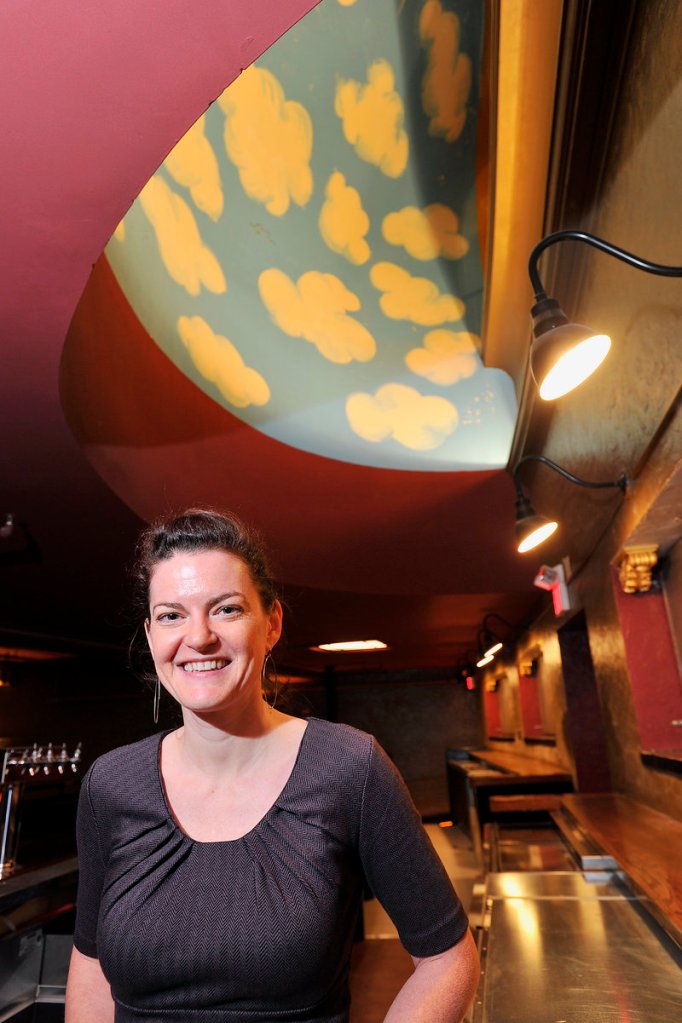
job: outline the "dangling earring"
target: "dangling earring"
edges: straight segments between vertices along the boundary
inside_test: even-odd
[[[274,663],[271,652],[271,650],[268,650],[264,659],[261,671],[261,684],[263,692],[262,694],[265,702],[274,710],[277,695],[276,684],[276,679],[274,685],[274,690],[272,704],[268,699],[265,691],[265,687],[267,680],[267,673],[269,665]]]
[[[271,650],[267,650],[262,666],[261,671],[261,686],[264,687],[267,680],[267,673],[269,664],[272,660]]]
[[[161,685],[159,677],[157,676],[154,689],[153,708],[153,720],[155,724],[158,724],[159,718],[159,712],[161,693]]]

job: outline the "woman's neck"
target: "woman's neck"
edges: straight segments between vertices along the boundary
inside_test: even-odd
[[[176,751],[187,764],[206,774],[231,771],[236,774],[260,761],[269,746],[273,733],[291,718],[273,709],[260,698],[257,704],[244,708],[238,713],[228,713],[200,716],[190,711],[183,710],[183,726],[167,738],[177,744]]]

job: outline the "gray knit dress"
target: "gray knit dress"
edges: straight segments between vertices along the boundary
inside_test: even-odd
[[[241,839],[200,843],[187,836],[175,821],[167,803],[160,772],[161,733],[104,755],[95,762],[84,779],[79,805],[78,832],[80,870],[75,945],[82,954],[98,958],[116,1001],[115,1023],[346,1023],[349,1005],[348,979],[351,950],[365,879],[395,923],[405,948],[414,956],[432,956],[456,944],[466,934],[467,918],[396,769],[373,737],[349,727],[313,718],[308,723],[292,773],[279,796],[258,824]]]

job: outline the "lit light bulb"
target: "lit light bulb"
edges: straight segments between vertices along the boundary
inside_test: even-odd
[[[517,550],[520,553],[524,553],[537,547],[553,534],[558,527],[558,523],[554,521],[544,523],[527,535],[518,545]]]
[[[592,374],[605,358],[611,346],[611,340],[607,335],[599,334],[587,338],[565,352],[552,367],[541,382],[539,389],[540,397],[545,400],[552,400],[562,396],[574,389]]]
[[[503,646],[502,642],[497,642],[492,645],[485,651],[483,656],[487,658],[494,658],[495,654],[501,650]]]

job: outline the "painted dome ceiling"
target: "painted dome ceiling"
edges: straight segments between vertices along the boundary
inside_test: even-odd
[[[479,0],[210,0],[167,2],[162,20],[153,0],[123,0],[75,7],[67,23],[59,6],[14,5],[1,43],[9,103],[2,110],[5,166],[3,278],[6,371],[0,378],[7,442],[0,453],[7,506],[30,532],[31,548],[5,556],[0,614],[6,630],[34,620],[41,593],[60,592],[50,630],[116,642],[123,576],[140,522],[188,505],[207,504],[233,509],[262,532],[289,605],[288,668],[318,670],[312,642],[363,635],[383,637],[391,646],[370,667],[450,666],[473,645],[483,614],[495,612],[517,622],[534,599],[533,568],[513,551],[514,486],[505,468],[516,410],[527,367],[529,286],[526,255],[541,234],[554,89],[561,9],[553,4],[481,4]]]
[[[431,0],[396,4],[394,0],[324,0],[219,95],[171,152],[135,201],[106,248],[106,255],[125,297],[146,332],[188,380],[232,414],[267,437],[306,452],[363,466],[420,471],[487,470],[506,465],[516,416],[515,388],[505,372],[483,366],[480,349],[483,286],[476,183],[478,88],[483,40],[483,5]]]

